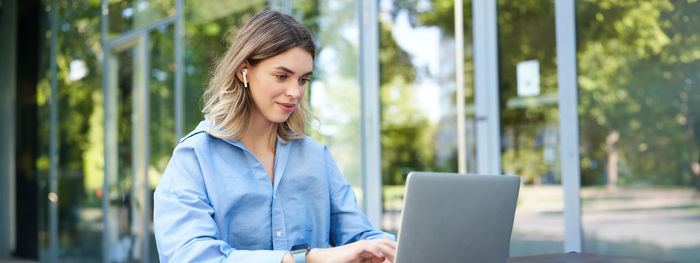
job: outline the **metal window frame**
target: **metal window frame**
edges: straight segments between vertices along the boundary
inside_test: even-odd
[[[183,81],[184,65],[183,56],[184,0],[175,0],[175,15],[166,17],[142,27],[128,31],[113,39],[108,39],[108,18],[109,8],[107,0],[102,0],[101,5],[102,12],[101,31],[102,52],[103,56],[102,66],[103,70],[102,85],[104,97],[104,129],[105,135],[103,200],[102,198],[103,223],[105,230],[113,223],[109,221],[109,191],[110,181],[116,174],[116,168],[117,157],[115,153],[117,143],[116,130],[116,91],[111,88],[110,72],[114,63],[113,54],[127,49],[136,48],[143,58],[143,74],[141,94],[142,109],[136,114],[143,123],[142,127],[136,127],[139,131],[134,131],[142,141],[141,153],[143,157],[143,167],[135,167],[134,174],[142,173],[142,182],[136,182],[144,188],[142,190],[144,205],[141,221],[142,225],[140,236],[143,252],[143,262],[150,262],[150,224],[152,220],[150,216],[151,204],[149,195],[148,165],[150,161],[150,96],[149,92],[150,88],[150,58],[149,49],[150,33],[160,27],[173,25],[175,32],[174,38],[175,46],[174,56],[175,64],[174,106],[175,120],[175,144],[183,135]],[[109,262],[111,258],[109,247],[109,231],[102,231],[102,258],[104,262]],[[52,249],[58,246],[51,245]]]
[[[0,99],[0,139],[0,199],[2,199],[0,206],[0,257],[7,256],[16,249],[17,232],[16,225],[16,152],[16,109],[17,79],[16,75],[17,43],[17,4],[16,0],[4,1],[0,16],[0,35],[9,40],[0,43],[5,58],[2,62],[0,76],[1,81],[0,88],[0,94],[4,94]]]
[[[293,16],[292,3],[293,0],[268,0],[268,8],[271,10],[277,11],[288,15]]]
[[[456,55],[455,79],[457,114],[457,128],[458,162],[458,172],[462,174],[467,173],[467,155],[465,113],[465,96],[464,87],[465,83],[464,74],[464,69],[465,65],[464,58],[464,39],[463,16],[463,4],[462,0],[455,0],[454,3],[455,29],[455,57]]]
[[[497,0],[486,0],[480,1],[472,0],[473,18],[474,69],[476,136],[477,165],[476,170],[478,174],[501,174],[500,114],[499,103],[499,90],[497,16]]]
[[[147,242],[149,219],[146,215],[149,207],[148,201],[148,171],[150,151],[149,143],[150,139],[148,127],[149,129],[150,104],[149,99],[150,78],[148,73],[150,72],[150,53],[149,51],[150,31],[140,36],[138,45],[135,47],[137,54],[134,65],[135,73],[133,77],[136,83],[141,83],[135,86],[133,91],[136,96],[132,96],[132,117],[131,122],[136,125],[132,129],[132,149],[134,157],[132,161],[133,184],[135,189],[140,185],[144,187],[134,192],[136,202],[143,204],[143,207],[131,215],[138,214],[140,218],[133,218],[133,226],[139,228],[138,238],[143,250],[142,253],[143,259],[146,263],[149,249],[149,242]]]
[[[175,16],[176,17],[175,24],[175,66],[175,92],[174,97],[175,101],[174,105],[175,109],[175,143],[176,145],[183,136],[184,130],[184,120],[183,109],[184,105],[183,100],[184,87],[183,89],[184,81],[184,45],[183,41],[184,37],[184,0],[175,0],[175,7],[176,11]]]
[[[557,61],[559,102],[560,152],[562,175],[562,183],[564,198],[564,252],[582,252],[582,237],[580,191],[580,167],[578,123],[577,70],[576,45],[576,16],[574,0],[555,0],[555,14]]]
[[[58,43],[57,39],[58,31],[58,6],[55,0],[51,0],[50,23],[51,32],[50,47],[50,59],[49,63],[50,67],[50,115],[49,148],[49,192],[59,196],[58,187],[58,104],[58,100],[57,95],[58,91],[57,82],[57,67],[56,60],[58,49]],[[53,262],[57,261],[58,257],[58,200],[49,200],[49,257]]]
[[[375,228],[381,228],[382,216],[382,184],[380,128],[379,71],[379,60],[378,56],[379,42],[378,2],[374,0],[357,1],[357,7],[360,37],[359,58],[359,73],[361,93],[361,124],[362,158],[363,209],[368,218]]]
[[[561,149],[560,153],[562,172],[562,186],[564,194],[564,252],[582,252],[582,236],[580,194],[580,158],[578,150],[579,139],[578,134],[578,116],[576,43],[575,4],[574,0],[555,0],[555,15],[559,104],[559,117]],[[498,92],[497,0],[485,0],[483,1],[472,1],[473,11],[475,96],[477,129],[477,172],[484,174],[501,174],[500,145],[500,120]],[[456,19],[462,19],[457,14],[458,10],[455,10]],[[455,9],[460,1],[455,0]]]
[[[358,73],[360,88],[361,113],[360,124],[361,158],[361,175],[363,196],[362,201],[362,208],[367,217],[375,228],[381,228],[382,210],[382,182],[381,159],[380,124],[379,75],[379,60],[378,56],[379,42],[378,2],[374,0],[361,0],[356,2],[356,10],[358,19],[359,35],[360,40],[359,44]],[[272,8],[292,16],[293,10],[292,0],[273,0]]]

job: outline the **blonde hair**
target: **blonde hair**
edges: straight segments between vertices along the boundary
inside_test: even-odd
[[[236,73],[246,61],[253,67],[264,60],[280,54],[294,47],[299,47],[307,51],[315,60],[315,46],[310,33],[306,28],[290,16],[274,11],[263,11],[254,15],[240,30],[233,44],[218,63],[203,97],[205,103],[202,111],[205,115],[205,119],[213,122],[218,126],[206,131],[213,136],[228,140],[235,139],[239,140],[245,132],[250,118],[251,108],[254,104],[249,90],[238,77]],[[276,131],[278,136],[285,140],[299,139],[305,137],[304,131],[311,115],[308,104],[305,98],[285,122],[276,125]]]

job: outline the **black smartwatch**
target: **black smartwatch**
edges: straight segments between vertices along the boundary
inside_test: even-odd
[[[290,253],[291,254],[293,258],[295,263],[306,263],[306,256],[310,250],[308,244],[297,244],[292,247]]]

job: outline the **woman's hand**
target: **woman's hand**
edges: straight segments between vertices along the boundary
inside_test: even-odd
[[[307,262],[312,263],[338,262],[341,263],[372,263],[393,262],[396,248],[396,242],[386,238],[378,238],[380,239],[368,240],[362,240],[349,244],[343,246],[324,249],[312,249],[307,255]]]

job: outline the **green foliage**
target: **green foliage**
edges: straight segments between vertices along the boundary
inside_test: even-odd
[[[502,155],[503,170],[507,173],[512,171],[523,178],[521,179],[527,184],[540,183],[541,177],[547,173],[550,169],[548,165],[541,161],[542,155],[543,155],[542,150],[534,147],[529,147],[521,149],[507,149]]]
[[[416,88],[413,84],[416,78],[417,70],[412,63],[410,55],[399,46],[392,36],[392,21],[380,21],[379,32],[380,96],[381,118],[382,170],[383,184],[388,185],[404,184],[408,173],[412,171],[422,171],[431,170],[435,157],[434,147],[431,137],[435,134],[432,125],[424,115],[416,106],[416,100],[414,92]]]
[[[698,164],[700,84],[700,38],[696,25],[700,23],[700,4],[696,1],[668,1],[585,0],[577,2],[577,20],[582,171],[583,184],[600,184],[606,176],[605,165],[609,153],[605,146],[605,138],[613,131],[619,131],[620,176],[626,184],[700,184],[700,175],[692,168]],[[101,187],[103,163],[96,156],[103,151],[101,70],[100,15],[99,1],[60,2],[57,66],[59,109],[59,165],[65,174],[82,174],[86,195],[91,196]],[[541,130],[558,124],[556,105],[507,109],[508,100],[517,96],[515,66],[519,62],[536,58],[540,63],[542,94],[557,93],[556,58],[553,1],[499,1],[500,88],[504,133],[513,131],[519,143],[503,151],[503,167],[532,181],[557,167],[543,162],[541,144],[531,143],[541,139]],[[412,64],[410,55],[399,46],[393,38],[391,21],[380,21],[380,49],[383,170],[386,184],[400,184],[408,171],[436,169],[434,143],[437,128],[414,104],[413,84],[420,69]],[[201,95],[209,79],[209,69],[231,43],[233,34],[252,14],[266,8],[266,1],[208,1],[195,3],[186,0],[185,46],[185,126],[182,132],[189,132],[201,119]],[[339,94],[356,94],[357,62],[357,41],[343,37],[341,28],[354,20],[352,12],[328,12],[323,1],[294,1],[295,15],[318,36],[319,54],[328,46],[341,53],[338,72],[345,74],[345,80],[333,82],[324,70],[317,70],[316,78],[338,91],[334,100],[343,101]],[[173,120],[163,117],[173,115],[168,105],[173,99],[170,78],[161,83],[154,81],[151,87],[152,113],[162,122],[151,123],[151,134],[161,134],[163,139],[152,143],[155,177],[163,170],[174,140]],[[439,27],[447,36],[454,33],[454,0],[393,0],[390,14],[393,19],[401,12],[407,12],[413,27]],[[120,11],[133,6],[134,2],[110,2],[110,32],[112,36],[174,12],[172,5],[164,1],[152,1],[149,9],[124,21]],[[151,47],[154,55],[153,67],[173,75],[172,60],[166,59],[174,50],[171,33],[152,36],[160,44]],[[356,130],[359,116],[353,109],[360,102],[347,100],[341,107],[343,112],[353,112],[352,119],[330,124],[349,125],[347,135],[324,136],[321,140],[347,141]],[[49,86],[45,79],[38,86],[37,103],[40,107],[40,130],[47,131]],[[465,49],[469,50],[471,35],[471,2],[464,2]],[[70,63],[76,60],[84,61],[88,70],[87,75],[77,80],[70,80]],[[467,75],[467,99],[471,97],[471,54],[466,51]],[[96,207],[100,205],[95,199],[76,197],[75,202]],[[120,135],[124,140],[131,134],[123,126]],[[46,153],[37,162],[46,170]],[[48,139],[41,139],[40,149],[48,149]],[[327,24],[320,22],[325,15],[335,17]],[[128,113],[129,98],[125,97],[122,107]],[[354,8],[352,2],[345,9]]]
[[[426,73],[427,69],[414,65],[411,56],[399,46],[392,34],[392,29],[399,15],[406,14],[412,28],[431,28],[439,30],[442,38],[449,41],[454,37],[454,1],[442,0],[421,1],[417,0],[392,0],[390,8],[381,12],[387,16],[380,16],[380,48],[379,52],[381,81],[380,96],[382,111],[382,166],[384,184],[403,184],[409,171],[438,171],[455,172],[457,168],[457,154],[455,112],[447,112],[437,121],[428,119],[427,113],[417,105],[421,104],[417,94],[419,76]],[[465,38],[465,86],[461,87],[465,92],[465,100],[468,105],[473,102],[473,66],[471,37],[471,19],[463,19],[463,26]],[[463,16],[471,17],[471,2],[466,0],[463,4]],[[451,102],[456,101],[456,89],[448,93],[446,97]],[[452,75],[442,72],[443,75],[432,77],[452,79]],[[450,65],[441,65],[441,69],[450,70]],[[440,93],[442,88],[436,87],[435,93]],[[445,107],[442,105],[432,105],[429,107]],[[440,52],[451,53],[449,49]],[[465,116],[469,119],[474,116]]]
[[[581,37],[579,52],[580,121],[582,129],[582,155],[597,163],[606,163],[605,137],[613,131],[620,131],[618,146],[620,157],[621,176],[629,184],[697,185],[699,175],[692,171],[693,163],[697,163],[698,137],[692,133],[698,129],[697,118],[700,114],[698,106],[700,98],[689,94],[698,94],[697,84],[700,78],[696,71],[700,66],[698,31],[688,22],[700,20],[700,4],[681,1],[650,1],[639,3],[624,1],[585,1],[577,6],[582,14],[578,18]],[[604,165],[584,166],[581,171],[585,184],[599,181],[596,177],[605,175]]]
[[[184,60],[185,64],[184,75],[184,105],[183,109],[184,119],[183,136],[194,129],[203,118],[201,110],[203,106],[202,95],[207,86],[211,76],[210,72],[221,57],[234,40],[235,35],[242,25],[255,13],[261,11],[265,8],[266,0],[246,1],[242,2],[233,0],[220,1],[208,0],[206,1],[185,1],[185,18],[184,29],[185,37]]]
[[[380,22],[379,31],[379,55],[378,53],[380,68],[380,84],[388,83],[397,78],[409,83],[415,80],[416,71],[411,62],[411,58],[409,54],[398,46],[398,45],[391,34],[391,27],[386,23]]]
[[[613,131],[619,131],[621,136],[617,146],[620,156],[619,170],[621,184],[647,184],[700,185],[700,173],[692,167],[698,167],[698,146],[700,142],[698,118],[700,114],[700,94],[698,69],[700,65],[700,38],[696,25],[700,23],[700,4],[696,1],[667,1],[586,0],[577,2],[576,10],[579,77],[579,113],[581,133],[582,179],[583,184],[596,184],[605,183],[608,152],[605,146],[605,138]],[[503,134],[515,143],[507,147],[503,153],[503,171],[512,171],[532,182],[552,170],[558,170],[555,164],[545,164],[542,155],[542,144],[532,143],[543,139],[541,131],[559,125],[556,104],[519,108],[507,108],[509,99],[517,97],[515,64],[536,58],[540,64],[541,90],[543,94],[557,94],[556,56],[554,24],[554,1],[533,1],[498,1],[498,17],[501,109]],[[430,0],[429,5],[417,0],[393,0],[391,15],[395,18],[402,10],[407,12],[413,26],[437,26],[450,34],[454,29],[453,0]],[[471,3],[464,3],[465,49],[469,51]],[[470,52],[465,52],[467,68],[471,66]],[[390,73],[381,83],[387,83],[395,73]],[[390,37],[382,35],[381,41],[391,41]]]
[[[696,1],[666,0],[635,1],[619,0],[576,0],[581,169],[583,185],[604,185],[609,172],[605,168],[611,154],[605,143],[610,133],[619,132],[621,138],[615,144],[619,158],[619,185],[693,185],[700,189],[700,32],[700,3]],[[102,208],[98,196],[104,182],[104,109],[100,0],[77,1],[58,1],[57,65],[59,138],[58,151],[59,214],[61,245],[67,250],[90,247],[93,240],[77,235],[102,218],[86,219],[80,213]],[[549,96],[557,93],[557,85],[554,1],[498,1],[500,101],[504,143],[502,158],[504,172],[521,175],[527,183],[539,183],[559,173],[558,160],[545,160],[547,147],[558,143],[547,142],[558,125],[558,111],[555,103],[513,108],[508,105],[517,97],[515,64],[532,59],[539,61],[542,95]],[[388,18],[379,22],[379,48],[382,160],[383,184],[388,185],[403,184],[407,173],[414,170],[455,170],[456,158],[438,164],[437,139],[441,130],[451,128],[448,117],[434,123],[416,104],[417,76],[425,70],[414,65],[410,54],[401,48],[392,35],[393,22],[402,11],[407,13],[412,27],[438,27],[447,38],[454,35],[454,0],[392,0]],[[358,185],[360,178],[359,106],[358,39],[348,36],[358,25],[353,1],[338,2],[334,8],[326,0],[293,1],[293,15],[314,32],[318,53],[335,53],[332,67],[316,60],[315,79],[309,89],[308,98],[321,88],[328,105],[317,105],[312,109],[328,132],[310,134],[330,145],[343,173],[353,185]],[[253,14],[267,8],[268,0],[185,1],[184,48],[184,134],[192,130],[203,117],[201,96],[208,83],[211,69],[234,40],[235,33]],[[153,188],[164,170],[176,141],[174,129],[174,31],[172,26],[154,31],[150,36],[150,121],[149,185]],[[117,71],[120,85],[119,110],[120,174],[116,189],[122,197],[126,196],[133,183],[131,172],[131,138],[133,58],[122,51]],[[37,87],[38,125],[40,156],[35,160],[42,188],[46,191],[48,168],[50,76],[47,65],[51,33],[44,24],[40,71],[41,79]],[[173,0],[153,0],[146,9],[127,17],[123,13],[141,1],[109,1],[109,38],[174,14]],[[465,44],[465,101],[473,101],[472,20],[471,0],[463,3]],[[80,60],[87,69],[86,75],[72,80],[70,64]],[[396,188],[386,199],[399,200],[402,189]],[[95,254],[87,250],[69,253]]]
[[[430,0],[428,6],[425,1],[417,0],[392,0],[393,7],[390,13],[394,19],[400,12],[404,11],[408,13],[409,21],[413,27],[424,26],[436,26],[442,29],[444,33],[454,37],[455,28],[454,17],[454,1],[450,0]],[[463,22],[464,34],[465,39],[467,40],[472,38],[471,32],[472,24],[471,18],[472,14],[471,10],[472,2],[468,0],[462,3]]]
[[[383,84],[380,89],[380,96],[382,104],[381,138],[382,148],[382,165],[383,183],[387,185],[404,184],[408,173],[412,171],[421,171],[434,170],[435,149],[434,140],[434,128],[427,118],[415,107],[413,89],[411,85],[398,76],[392,82]]]

